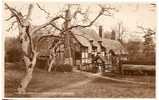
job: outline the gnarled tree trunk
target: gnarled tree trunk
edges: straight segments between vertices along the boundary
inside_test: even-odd
[[[50,57],[50,61],[48,71],[49,73],[53,67],[53,65],[55,62],[56,56],[55,58],[56,54],[56,50],[58,47],[59,46],[64,43],[63,42],[63,41],[59,39],[59,41],[55,44],[53,48],[51,48],[51,52],[52,50]]]
[[[49,65],[48,72],[51,72],[52,67],[53,69],[53,64],[55,63],[55,59],[56,58],[52,57],[50,62]]]
[[[30,61],[30,58],[26,56],[24,56],[24,61],[26,65],[26,73],[24,77],[21,81],[20,86],[18,89],[18,93],[20,94],[24,94],[28,85],[30,82],[32,78],[32,74],[37,60],[38,53],[36,52],[33,53],[33,57]]]

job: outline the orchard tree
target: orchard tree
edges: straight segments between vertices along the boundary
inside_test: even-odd
[[[55,17],[53,18],[49,21],[44,24],[34,28],[30,27],[32,26],[30,20],[29,20],[32,13],[32,10],[33,6],[31,3],[29,6],[27,15],[24,16],[21,12],[17,11],[16,9],[11,7],[6,3],[5,4],[6,9],[5,7],[5,9],[9,10],[11,12],[11,16],[7,19],[6,19],[7,21],[13,18],[15,18],[15,21],[11,24],[11,28],[13,24],[14,26],[14,23],[17,23],[18,25],[19,34],[19,38],[21,42],[22,49],[24,57],[23,57],[26,67],[26,74],[23,79],[22,79],[20,84],[17,90],[19,91],[17,92],[21,94],[25,93],[25,91],[28,85],[32,78],[32,74],[37,60],[37,55],[38,57],[39,52],[37,52],[37,48],[35,43],[33,43],[33,41],[32,34],[33,34],[39,30],[49,25],[54,21],[60,18],[60,16]]]
[[[59,45],[64,44],[65,48],[65,63],[68,64],[72,64],[71,45],[71,35],[75,34],[71,32],[71,30],[79,27],[82,28],[84,28],[92,26],[99,17],[103,15],[106,16],[112,16],[112,12],[115,11],[115,8],[113,8],[109,5],[98,5],[98,6],[100,10],[95,17],[91,21],[88,16],[89,7],[85,10],[82,9],[80,4],[67,4],[63,12],[55,16],[50,16],[50,13],[46,10],[41,7],[37,2],[36,5],[50,17],[50,20],[47,22],[41,25],[33,27],[32,23],[31,22],[30,17],[32,14],[33,4],[30,4],[28,8],[28,12],[27,15],[25,15],[21,12],[5,3],[5,9],[10,11],[11,15],[10,16],[7,20],[15,19],[15,21],[11,23],[11,29],[15,22],[16,24],[17,22],[19,33],[19,38],[21,42],[24,58],[24,60],[26,67],[26,74],[21,81],[19,86],[17,90],[18,90],[18,93],[23,94],[26,92],[26,89],[32,78],[33,70],[34,72],[35,65],[37,61],[37,58],[39,54],[38,49],[38,44],[41,39],[45,38],[54,37],[55,40],[53,44],[50,48],[52,52],[52,54],[50,54],[50,59],[51,59],[48,71],[50,71],[52,67],[52,65],[55,61],[55,54],[56,50]],[[34,40],[33,35],[42,29],[46,28],[48,26],[52,26],[53,29],[57,30],[59,36],[56,36],[52,33],[40,35],[37,41]],[[78,19],[79,15],[83,16],[83,20],[82,18],[83,23],[81,24],[77,23],[73,23],[74,20],[74,22]],[[63,23],[58,23],[57,24],[58,20],[63,20]],[[76,9],[74,8],[75,6],[76,8]],[[59,24],[61,25],[56,25]]]

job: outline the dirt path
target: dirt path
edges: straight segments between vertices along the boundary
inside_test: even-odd
[[[100,78],[113,81],[118,82],[129,83],[134,84],[147,85],[151,85],[149,83],[145,82],[139,82],[127,80],[114,78],[106,76],[102,76],[101,74],[94,74],[86,72],[80,72],[90,77],[95,77],[93,78],[97,77],[95,78]]]

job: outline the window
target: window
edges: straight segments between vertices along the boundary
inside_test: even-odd
[[[83,48],[82,53],[82,64],[87,63],[88,63],[88,48]]]
[[[95,57],[97,54],[97,47],[93,46],[92,49],[92,53]]]

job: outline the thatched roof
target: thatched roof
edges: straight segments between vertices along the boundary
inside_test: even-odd
[[[95,47],[99,47],[99,45],[98,41],[102,41],[103,48],[104,47],[105,47],[107,51],[112,50],[117,54],[127,54],[127,52],[123,46],[122,47],[121,43],[115,40],[107,39],[100,38],[98,34],[97,34],[95,30],[83,28],[84,29],[80,28],[76,28],[76,29],[71,30],[74,35],[74,36],[83,47],[87,47],[88,48],[88,52],[91,52],[91,47],[90,40],[93,40],[93,44]],[[51,42],[52,44],[54,39],[53,37],[51,38],[52,37],[45,39],[41,40],[39,44],[41,45],[39,45],[40,49],[40,54],[43,56],[48,56],[49,54],[49,47],[51,44]],[[46,34],[45,27],[44,29],[39,31],[33,36],[34,40],[34,41],[38,42],[36,41],[41,35]]]
[[[77,28],[79,29],[75,29],[71,31],[75,34],[74,35],[77,39],[82,45],[83,46],[84,46],[88,47],[88,51],[91,52],[89,48],[91,48],[91,45],[89,41],[92,40],[93,40],[93,45],[98,47],[99,46],[98,41],[102,41],[102,45],[106,48],[107,51],[112,50],[117,54],[127,54],[127,52],[125,48],[123,46],[119,41],[115,40],[100,38],[98,34],[93,30],[89,29],[83,29]]]
[[[120,42],[115,40],[107,39],[102,39],[102,44],[109,52],[109,50],[113,50],[115,53],[116,54],[127,54],[127,51],[126,50]]]

